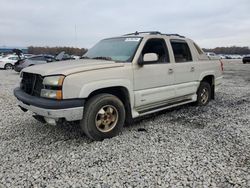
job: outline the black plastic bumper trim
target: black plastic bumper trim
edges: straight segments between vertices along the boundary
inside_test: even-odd
[[[31,105],[36,107],[48,109],[63,109],[79,107],[83,107],[85,102],[85,99],[69,99],[59,100],[47,99],[34,96],[32,96],[26,93],[18,87],[14,89],[14,94],[16,98],[22,102],[27,105]]]

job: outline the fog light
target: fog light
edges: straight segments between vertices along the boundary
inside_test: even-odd
[[[50,98],[60,100],[62,99],[62,91],[60,90],[56,90],[42,89],[41,92],[41,97],[48,98]]]

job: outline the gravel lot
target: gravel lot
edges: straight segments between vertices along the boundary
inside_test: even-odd
[[[32,118],[30,113],[23,113],[16,105],[16,101],[12,93],[14,87],[18,84],[19,76],[13,71],[0,70],[0,187],[136,187],[239,187],[250,187],[250,64],[243,65],[239,61],[225,63],[225,73],[222,87],[217,91],[215,100],[205,107],[198,107],[187,105],[153,115],[141,120],[137,120],[133,125],[124,128],[122,134],[114,138],[100,142],[93,142],[80,134],[79,127],[75,125],[50,126],[41,124]]]

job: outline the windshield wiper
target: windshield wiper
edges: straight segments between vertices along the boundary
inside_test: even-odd
[[[91,59],[95,59],[108,60],[112,60],[112,58],[110,57],[100,56],[96,56],[98,57],[94,57]]]

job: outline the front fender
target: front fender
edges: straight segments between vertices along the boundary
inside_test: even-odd
[[[91,82],[83,85],[83,87],[82,87],[78,97],[81,98],[86,98],[93,92],[100,89],[103,89],[111,87],[123,87],[127,89],[129,93],[131,99],[133,98],[132,95],[132,86],[129,80],[119,79],[111,80],[113,79],[109,79],[107,80],[103,80]]]

